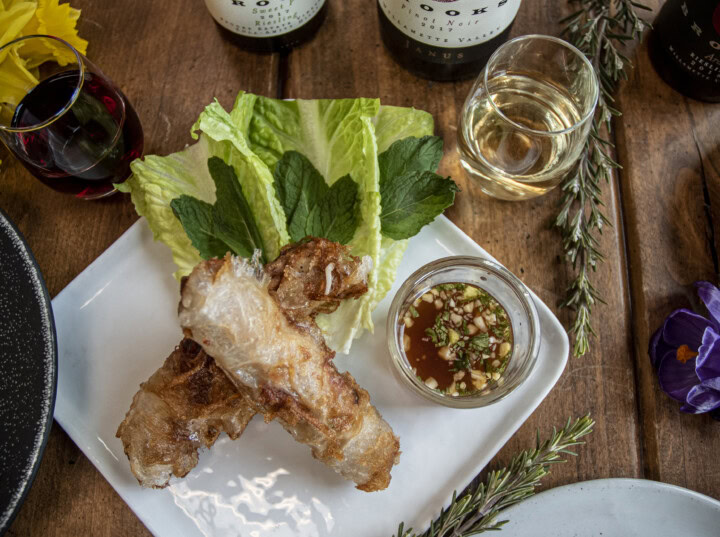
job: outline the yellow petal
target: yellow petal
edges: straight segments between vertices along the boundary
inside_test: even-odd
[[[3,0],[0,4],[0,9],[2,9],[3,5],[5,10],[8,10],[15,6],[15,5],[29,2],[30,3],[37,4],[37,0]]]
[[[17,52],[14,47],[7,54],[5,59],[0,65],[0,103],[2,103],[2,109],[3,121],[10,119],[6,117],[8,113],[13,113],[15,108],[27,93],[38,84],[38,79],[26,68],[24,60],[18,56]]]
[[[15,1],[7,9],[4,3],[0,12],[0,46],[4,45],[16,38],[20,36],[23,29],[32,18],[36,8],[36,2],[19,2]],[[4,61],[7,51],[3,51],[0,55],[0,62]]]
[[[37,6],[34,19],[23,31],[23,35],[29,35],[36,33],[55,36],[65,40],[81,53],[86,54],[88,42],[77,35],[76,24],[81,12],[73,8],[67,3],[60,5],[58,0],[39,0]],[[75,56],[60,43],[52,40],[43,40],[28,45],[20,52],[28,61],[27,67],[32,68],[53,57],[58,64],[65,65],[75,62]]]

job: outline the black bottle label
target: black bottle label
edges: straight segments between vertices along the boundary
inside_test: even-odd
[[[682,69],[687,84],[699,84],[704,87],[703,93],[711,92],[720,97],[720,3],[716,0],[693,1],[689,0],[670,0],[663,7],[654,24],[656,36],[668,60],[673,62]]]
[[[256,38],[265,38],[283,35],[296,30],[312,19],[322,8],[326,0],[205,0],[207,8],[214,19],[223,27],[238,35]]]

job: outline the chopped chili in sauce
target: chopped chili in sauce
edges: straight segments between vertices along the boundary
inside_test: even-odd
[[[408,360],[418,378],[430,388],[450,396],[465,396],[487,391],[504,382],[503,374],[512,355],[513,341],[512,327],[507,311],[494,297],[479,287],[467,283],[456,282],[437,285],[418,297],[399,320],[403,325],[403,345]]]

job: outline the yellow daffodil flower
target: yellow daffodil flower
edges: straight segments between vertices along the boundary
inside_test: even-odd
[[[81,12],[66,3],[61,5],[58,0],[0,0],[0,47],[19,37],[38,34],[55,36],[65,40],[82,54],[86,53],[88,42],[77,35],[76,24]],[[29,90],[38,83],[37,67],[47,61],[53,61],[62,66],[75,62],[75,56],[58,42],[48,39],[19,44],[0,53],[0,103],[5,103],[3,108],[14,108]]]
[[[22,30],[23,35],[43,34],[58,37],[66,41],[82,54],[86,53],[88,42],[78,36],[75,26],[80,15],[80,10],[72,8],[68,3],[59,5],[59,0],[38,0],[35,15]],[[53,60],[62,65],[74,62],[75,58],[70,52],[59,43],[52,40],[45,40],[41,42],[33,43],[23,47],[22,54],[28,61],[28,68],[33,68],[48,60]]]

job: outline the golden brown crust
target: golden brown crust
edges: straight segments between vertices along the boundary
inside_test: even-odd
[[[223,430],[233,439],[238,438],[255,412],[247,403],[242,395],[198,344],[189,339],[184,339],[166,360],[163,366],[141,385],[125,418],[118,428],[117,435],[123,442],[124,450],[130,461],[132,470],[141,485],[159,488],[166,486],[171,475],[183,477],[197,464],[199,447],[211,447]]]
[[[346,456],[351,455],[353,464],[361,465],[362,479],[355,479],[359,489],[369,491],[385,489],[390,482],[390,470],[399,452],[398,440],[370,403],[369,396],[348,373],[339,374],[332,362],[334,354],[326,345],[314,319],[317,314],[333,312],[342,300],[359,296],[367,291],[367,267],[360,259],[350,256],[346,247],[323,239],[311,239],[284,247],[276,260],[265,267],[268,284],[267,290],[292,330],[311,337],[298,347],[293,359],[267,371],[267,379],[261,383],[252,400],[238,390],[215,361],[190,340],[192,327],[184,327],[185,338],[165,363],[141,388],[116,435],[121,438],[133,472],[144,486],[163,487],[171,475],[183,478],[197,463],[198,447],[210,447],[223,429],[235,440],[255,412],[260,411],[267,421],[277,418],[300,441],[310,445],[314,457],[333,466],[347,465]],[[312,408],[284,389],[309,366],[314,369],[325,391],[320,408]],[[217,282],[230,267],[231,257],[206,261],[201,267],[210,282]],[[374,438],[360,450],[344,453],[357,435]],[[226,427],[218,417],[229,415],[236,417]],[[180,285],[184,294],[189,279],[184,278]]]
[[[367,267],[362,260],[349,256],[344,248],[316,239],[283,250],[281,258],[267,267],[269,282],[256,279],[251,266],[242,260],[226,258],[223,267],[197,265],[183,289],[180,312],[181,325],[192,334],[233,380],[236,385],[246,390],[252,406],[268,420],[277,419],[296,440],[311,447],[313,456],[355,482],[361,490],[370,491],[384,489],[390,481],[390,470],[399,453],[399,444],[391,429],[371,404],[367,392],[359,387],[351,375],[339,373],[332,361],[334,354],[325,344],[314,321],[314,315],[336,305],[341,295],[352,296],[366,288]]]

